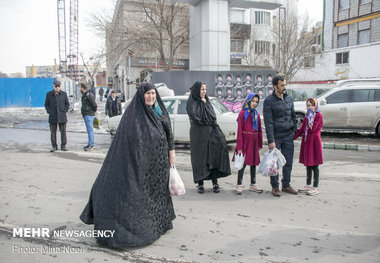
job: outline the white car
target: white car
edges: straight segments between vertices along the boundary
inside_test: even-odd
[[[366,131],[375,132],[380,136],[380,82],[374,82],[372,83],[353,83],[336,87],[321,95],[317,98],[320,110],[323,116],[323,131],[338,131]],[[298,125],[302,123],[303,118],[307,112],[306,107],[306,102],[294,102]]]
[[[187,114],[186,107],[188,96],[171,96],[167,97],[162,97],[163,102],[169,114],[171,121],[174,138],[175,142],[188,143],[190,142],[189,133],[190,127],[190,123],[189,118]],[[232,112],[223,104],[217,99],[209,96],[211,102],[213,106],[217,117],[217,121],[226,138],[227,142],[236,142],[237,126],[237,120],[238,114]],[[111,135],[115,134],[121,118],[121,115],[109,119],[109,130]]]

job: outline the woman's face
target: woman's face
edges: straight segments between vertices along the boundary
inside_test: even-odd
[[[207,90],[206,84],[202,84],[201,87],[200,91],[200,95],[201,99],[205,98],[205,97]]]
[[[147,106],[153,106],[154,102],[155,104],[156,98],[156,93],[155,89],[152,89],[150,90],[144,94],[144,96],[145,102]]]
[[[250,106],[253,110],[254,109],[257,107],[258,103],[258,98],[257,97],[253,97],[250,103]]]

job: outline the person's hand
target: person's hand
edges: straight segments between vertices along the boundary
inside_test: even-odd
[[[269,144],[268,147],[271,151],[272,150],[276,148],[276,146],[275,142],[273,142]]]
[[[206,103],[206,99],[204,98],[201,99],[201,100]]]
[[[237,152],[239,155],[242,154],[242,150],[238,150]]]
[[[175,166],[176,158],[175,154],[175,150],[171,150],[170,152],[169,150],[169,159],[170,167],[171,167]]]

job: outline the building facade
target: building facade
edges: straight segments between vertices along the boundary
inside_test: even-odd
[[[292,86],[296,87],[300,86],[327,87],[336,80],[347,79],[378,78],[380,74],[380,0],[333,0],[324,2],[324,13],[322,37],[322,46],[314,50],[315,63],[312,65],[306,65],[294,76]]]

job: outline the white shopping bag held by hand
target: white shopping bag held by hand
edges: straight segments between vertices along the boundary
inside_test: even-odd
[[[181,195],[185,194],[185,187],[183,182],[180,177],[178,172],[175,166],[174,166],[170,168],[169,188],[170,194],[173,195]]]
[[[234,156],[234,168],[237,170],[241,170],[243,168],[245,159],[245,157],[241,152],[240,154],[236,152]]]
[[[282,154],[277,148],[276,148],[272,150],[268,150],[265,154],[259,166],[259,173],[260,173],[265,176],[275,176],[278,172],[286,163],[285,157]]]

